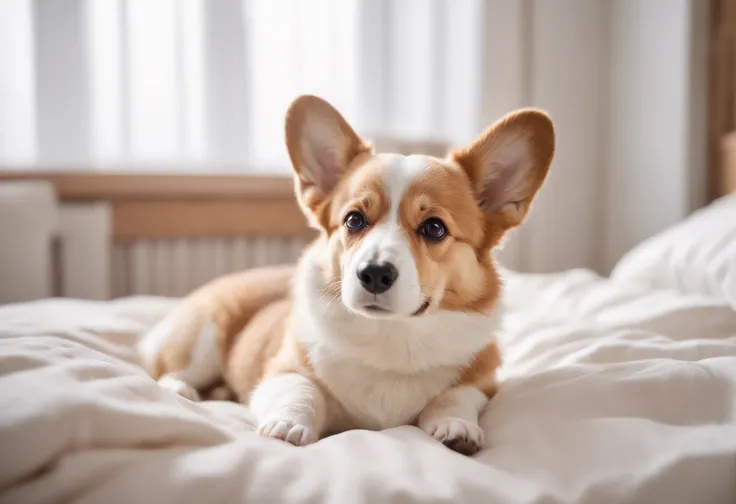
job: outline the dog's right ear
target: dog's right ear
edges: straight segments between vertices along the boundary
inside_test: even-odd
[[[315,96],[304,95],[299,97],[291,104],[286,115],[285,128],[286,145],[296,177],[295,187],[297,198],[313,224],[318,224],[322,219],[328,197],[340,180],[352,160],[359,154],[371,151],[372,147],[361,139],[337,110],[324,100]]]

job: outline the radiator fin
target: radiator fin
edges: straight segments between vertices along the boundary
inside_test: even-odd
[[[297,237],[250,237],[244,238],[181,239],[165,240],[139,240],[132,243],[115,245],[112,255],[112,288],[114,297],[133,295],[152,295],[174,297],[183,296],[210,280],[219,276],[253,267],[294,262],[308,243],[308,239]]]

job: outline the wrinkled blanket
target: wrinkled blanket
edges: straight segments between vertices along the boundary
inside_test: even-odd
[[[454,503],[736,503],[736,313],[724,300],[619,284],[578,269],[555,275],[511,275],[506,284],[507,326],[500,336],[505,352],[503,385],[480,419],[489,446],[473,458],[457,455],[410,425],[381,432],[353,431],[333,436],[303,449],[253,435],[253,420],[244,405],[222,402],[193,403],[162,389],[141,370],[132,348],[140,334],[167,312],[176,300],[138,296],[109,302],[52,299],[0,307],[0,503],[84,502],[197,503],[205,502]]]

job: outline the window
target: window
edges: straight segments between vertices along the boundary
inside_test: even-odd
[[[302,93],[318,94],[332,102],[362,134],[407,140],[451,142],[469,139],[483,125],[483,66],[485,3],[481,0],[398,0],[217,0],[55,0],[51,2],[12,0],[0,4],[0,166],[7,169],[90,167],[102,170],[210,171],[286,173],[288,164],[283,141],[283,117],[290,100]]]

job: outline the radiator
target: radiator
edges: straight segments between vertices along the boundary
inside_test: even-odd
[[[244,237],[240,238],[217,238],[150,240],[140,240],[127,244],[113,245],[111,267],[111,288],[113,297],[136,295],[183,296],[212,279],[225,274],[259,266],[294,262],[308,243],[308,239],[300,237]]]

